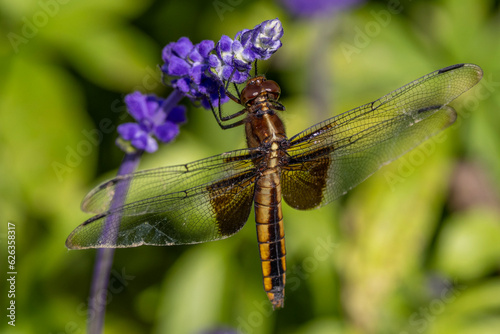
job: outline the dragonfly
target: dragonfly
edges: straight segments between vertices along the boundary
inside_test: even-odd
[[[82,211],[96,214],[76,228],[67,238],[66,245],[69,249],[136,247],[142,245],[169,246],[201,243],[223,239],[234,235],[245,225],[254,206],[257,235],[264,289],[274,309],[284,307],[286,272],[286,255],[282,200],[294,209],[303,210],[318,208],[335,200],[366,179],[384,165],[394,160],[452,124],[457,118],[457,112],[447,104],[477,84],[482,78],[482,68],[473,64],[456,64],[433,72],[407,84],[376,100],[316,124],[289,138],[278,114],[286,109],[279,101],[281,90],[277,83],[262,76],[251,77],[239,96],[228,95],[244,108],[233,115],[223,116],[220,107],[218,114],[211,108],[222,130],[244,125],[248,148],[228,152],[185,164],[151,169],[120,176],[103,183],[88,193],[82,203]],[[128,191],[123,205],[116,207],[111,205],[115,192],[126,183]],[[118,216],[121,222],[115,225],[113,233],[105,233],[106,220]]]

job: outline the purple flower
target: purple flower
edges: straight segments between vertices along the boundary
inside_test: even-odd
[[[282,44],[280,40],[283,34],[283,29],[279,19],[265,21],[255,27],[251,30],[245,29],[237,33],[234,40],[230,39],[228,36],[223,36],[215,47],[216,55],[211,55],[209,59],[211,68],[213,68],[218,77],[225,81],[241,83],[247,80],[250,75],[250,71],[255,60],[266,60],[280,48]]]
[[[163,50],[162,56],[164,64],[161,68],[162,72],[170,77],[170,82],[173,87],[179,90],[193,101],[201,101],[202,106],[209,109],[211,104],[218,105],[219,96],[222,104],[229,100],[224,91],[224,85],[220,79],[211,72],[208,59],[210,54],[214,49],[214,42],[209,40],[205,40],[195,45],[186,37],[182,37],[176,42],[169,43]],[[210,98],[210,102],[206,98]]]
[[[332,14],[337,11],[356,5],[364,1],[365,0],[280,0],[288,10],[298,16],[310,17],[321,16],[327,16]]]
[[[234,40],[224,35],[214,48],[214,42],[207,40],[195,45],[186,37],[182,37],[176,42],[170,43],[164,48],[162,57],[165,64],[161,67],[162,72],[169,77],[171,85],[194,101],[201,101],[202,106],[208,109],[212,106],[218,106],[220,97],[220,104],[227,102],[229,99],[225,93],[225,84],[229,82],[242,83],[247,80],[250,74],[254,60],[266,60],[281,47],[281,38],[283,34],[281,22],[277,19],[262,22],[251,30],[246,29],[237,33]]]
[[[137,91],[128,95],[124,99],[130,114],[138,123],[126,123],[118,126],[118,132],[123,139],[129,142],[137,149],[146,151],[150,153],[154,152],[159,148],[156,140],[153,136],[162,142],[166,143],[172,141],[179,133],[179,125],[186,122],[186,110],[184,106],[178,106],[172,107],[165,103],[165,100],[154,95],[144,95]]]
[[[241,33],[241,40],[244,45],[251,46],[252,51],[257,55],[255,59],[264,60],[269,59],[282,45],[280,40],[283,35],[283,29],[280,20],[277,19],[265,21],[258,25],[251,31]]]

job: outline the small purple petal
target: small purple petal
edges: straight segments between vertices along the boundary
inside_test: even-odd
[[[149,153],[153,153],[153,152],[157,151],[158,147],[158,145],[157,141],[150,136],[148,136],[147,139],[147,145],[145,149],[145,151]]]
[[[189,53],[193,48],[193,45],[189,38],[185,37],[181,37],[177,42],[172,45],[172,51],[176,54],[181,58],[186,58]]]
[[[154,117],[162,102],[162,100],[154,95],[145,95],[141,93],[136,91],[136,92],[129,94],[125,97],[125,102],[127,106],[128,112],[133,116],[135,120],[147,127],[150,125],[148,125]]]
[[[188,58],[192,63],[197,64],[203,62],[204,58],[202,57],[197,49],[198,48],[195,48],[189,53]]]
[[[235,39],[237,39],[241,41],[242,45],[247,46],[251,40],[251,39],[253,35],[253,30],[245,29],[236,34]]]
[[[182,124],[186,122],[187,121],[186,112],[186,107],[182,105],[180,105],[175,107],[171,110],[167,116],[166,120],[172,122],[176,124]]]
[[[234,62],[234,66],[236,69],[241,71],[250,70],[252,65],[253,60],[249,62],[245,61],[247,60],[237,59],[235,57]]]
[[[162,124],[166,121],[167,116],[162,107],[159,107],[157,110],[156,114],[151,118],[150,122],[151,126],[147,128],[148,130],[147,132],[149,133],[156,127]]]
[[[141,93],[137,91],[134,92],[125,96],[124,100],[127,106],[127,107],[129,114],[137,120],[140,120],[145,117],[144,110],[146,110],[146,105],[145,96]]]
[[[190,76],[193,80],[194,83],[198,85],[201,83],[202,76],[204,73],[206,69],[206,65],[196,65],[195,67],[194,65],[190,72]]]
[[[223,52],[230,52],[233,42],[231,38],[225,35],[223,35],[220,40],[217,44],[217,52],[219,53],[219,57],[221,57],[222,58],[220,53]]]
[[[163,124],[159,126],[155,129],[155,136],[161,141],[165,143],[172,141],[179,133],[179,126],[172,122],[168,121]]]
[[[148,135],[144,132],[140,133],[139,132],[135,138],[131,140],[131,144],[138,149],[144,150],[149,153],[153,153],[154,152],[158,149],[158,145],[155,139]]]
[[[210,53],[210,52],[214,50],[214,41],[210,40],[204,40],[197,45],[198,49],[201,56],[206,59],[209,57]]]
[[[221,61],[216,55],[212,54],[211,54],[208,59],[208,63],[211,68],[216,68],[222,65]]]
[[[224,80],[228,80],[232,73],[234,71],[238,72],[231,66],[227,66],[227,65],[223,67],[222,72],[222,77]]]
[[[118,126],[117,129],[118,132],[121,137],[126,140],[131,140],[136,137],[137,133],[142,132],[144,132],[143,131],[137,123],[125,123]]]
[[[163,48],[162,53],[162,58],[165,62],[169,62],[169,60],[172,55],[172,47],[175,43],[173,42],[168,44]]]
[[[146,108],[143,113],[144,115],[144,119],[147,120],[153,121],[163,101],[163,99],[156,97],[158,96],[152,95],[146,95],[145,98],[145,106]]]
[[[247,62],[250,66],[249,67],[251,68],[251,63],[259,56],[251,48],[247,48],[243,50],[242,55],[243,59],[247,60]]]
[[[233,74],[233,78],[232,81],[238,84],[241,83],[245,82],[249,77],[249,75],[247,72],[243,72],[237,71]]]
[[[211,109],[213,105],[213,107],[217,107],[218,105],[218,100],[216,103],[211,99],[212,104],[210,104],[208,99],[205,97],[204,96],[201,100],[201,106],[206,109]]]
[[[190,91],[190,87],[189,85],[190,81],[189,78],[187,78],[183,77],[183,78],[178,79],[175,83],[174,87],[178,88],[181,91],[185,93],[187,93]]]
[[[175,56],[170,57],[170,62],[168,66],[168,70],[167,74],[169,75],[176,76],[181,76],[188,75],[191,67],[184,59],[179,58]]]

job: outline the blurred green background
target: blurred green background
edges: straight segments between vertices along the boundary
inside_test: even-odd
[[[242,333],[500,333],[500,94],[500,2],[487,0],[391,1],[399,11],[393,13],[387,1],[369,1],[318,20],[291,15],[280,3],[268,1],[49,1],[5,1],[0,1],[0,108],[0,212],[2,333],[85,333],[88,295],[96,251],[67,251],[63,243],[70,232],[89,217],[78,209],[81,199],[94,185],[114,176],[123,156],[114,144],[117,124],[127,121],[122,96],[137,89],[166,96],[170,89],[161,85],[158,69],[163,46],[185,35],[196,43],[204,39],[218,40],[223,33],[232,37],[237,31],[277,17],[284,23],[283,47],[268,61],[259,63],[259,71],[282,86],[288,136],[324,119],[373,100],[429,72],[457,63],[470,62],[482,66],[485,76],[478,86],[453,103],[460,115],[457,123],[435,138],[381,170],[337,202],[319,210],[300,212],[285,206],[288,264],[285,308],[273,313],[263,291],[253,215],[244,229],[234,237],[214,243],[179,247],[141,247],[116,251],[106,315],[105,333],[199,333],[216,328],[231,328]],[[183,163],[245,146],[243,129],[220,130],[209,111],[195,108],[187,100],[189,120],[177,140],[142,160],[140,169]],[[16,224],[16,327],[7,325],[7,221]],[[226,112],[238,109],[228,105]]]

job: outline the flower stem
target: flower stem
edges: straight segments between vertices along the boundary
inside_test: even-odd
[[[104,323],[105,309],[107,302],[107,290],[115,248],[99,248],[97,252],[90,293],[88,316],[88,334],[98,334],[102,333]],[[142,149],[134,152],[126,154],[118,171],[118,176],[132,173],[136,170],[143,152]],[[121,217],[115,214],[111,214],[106,221],[103,233],[103,240],[116,240]],[[130,183],[124,182],[118,185],[110,207],[111,212],[124,204]]]
[[[164,106],[163,111],[167,114],[176,106],[177,106],[182,99],[186,95],[178,89],[174,89],[164,101],[163,104]]]

